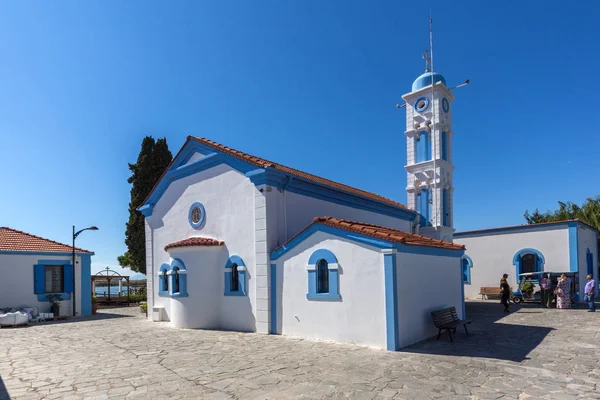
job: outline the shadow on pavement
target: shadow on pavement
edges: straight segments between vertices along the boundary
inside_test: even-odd
[[[1,375],[0,378],[0,400],[9,400],[11,399],[6,388],[4,384]]]
[[[457,327],[457,334],[453,336],[455,341],[451,343],[446,332],[438,341],[435,337],[400,350],[403,352],[425,354],[489,358],[519,362],[528,359],[527,355],[538,346],[553,329],[548,327],[531,325],[522,325],[510,323],[510,316],[504,321],[499,321],[508,315],[503,312],[502,304],[494,302],[466,302],[466,309],[467,319],[471,319],[472,323],[467,325],[470,336],[466,336],[462,327]],[[544,313],[538,305],[528,305],[518,306],[512,305],[510,310],[514,313],[519,311],[519,315],[532,314],[531,318],[535,318]]]

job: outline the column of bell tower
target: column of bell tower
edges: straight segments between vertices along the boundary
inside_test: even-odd
[[[407,164],[405,168],[407,172],[407,187],[408,207],[421,215],[418,232],[423,235],[442,240],[453,241],[453,187],[452,178],[454,167],[452,163],[452,103],[455,97],[447,87],[444,77],[438,73],[427,71],[414,81],[411,92],[401,97],[406,101],[406,122]]]

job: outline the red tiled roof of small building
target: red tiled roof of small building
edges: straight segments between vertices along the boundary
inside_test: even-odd
[[[164,249],[167,251],[172,248],[174,248],[200,246],[210,247],[211,246],[220,246],[224,245],[224,242],[209,238],[197,237],[190,238],[179,241],[166,245]]]
[[[454,250],[465,250],[465,246],[431,238],[391,228],[370,224],[345,220],[331,217],[315,217],[312,223],[286,242],[288,243],[310,226],[317,223],[372,237],[386,241],[411,245],[433,247]]]
[[[202,137],[188,136],[187,140],[193,140],[204,145],[261,168],[267,167],[279,170],[286,173],[340,190],[353,194],[368,198],[411,211],[404,205],[400,203],[382,196],[347,185],[324,178],[311,174],[280,164],[236,150]],[[146,202],[158,184],[169,169],[179,154],[178,153],[159,179],[152,190],[142,204]]]
[[[34,252],[55,252],[60,253],[65,252],[69,253],[73,250],[72,246],[61,243],[40,237],[7,227],[0,227],[0,251],[11,251]],[[75,251],[79,253],[92,253],[92,252],[84,249],[76,248]]]

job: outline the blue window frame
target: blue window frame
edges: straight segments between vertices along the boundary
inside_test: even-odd
[[[430,221],[430,193],[428,189],[421,189],[421,192],[417,196],[417,210],[421,217],[421,226],[428,226]]]
[[[431,159],[431,145],[430,136],[425,131],[421,131],[415,138],[415,144],[416,162],[422,162],[427,161]]]
[[[588,247],[586,254],[587,272],[588,275],[590,275],[594,276],[593,263],[593,255]]]
[[[48,301],[47,294],[53,294],[60,295],[63,300],[70,300],[73,289],[74,270],[69,261],[63,260],[38,260],[36,265],[34,265],[34,294],[38,294],[38,301],[44,302]]]
[[[531,248],[525,248],[518,251],[513,258],[513,264],[515,265],[516,273],[515,277],[518,283],[519,279],[519,275],[522,273],[531,272],[540,272],[544,270],[545,259],[542,253],[535,249]]]
[[[190,225],[195,229],[200,229],[203,224],[205,220],[205,215],[206,215],[204,206],[199,202],[194,202],[190,207],[188,214],[188,220]]]
[[[441,140],[442,138],[441,151],[441,158],[444,160],[448,160],[448,152],[447,148],[448,144],[448,136],[446,132],[444,130],[442,133]]]
[[[171,268],[169,264],[162,264],[159,270],[158,275],[159,290],[158,295],[161,296],[169,296],[169,272]]]
[[[167,275],[170,277],[170,290],[169,295],[172,297],[184,297],[188,296],[187,289],[187,271],[185,265],[181,259],[173,259],[170,266],[171,268]]]
[[[308,272],[308,288],[307,299],[312,300],[332,300],[341,299],[339,291],[339,268],[337,259],[333,253],[326,249],[319,249],[312,253],[309,259],[307,268]]]
[[[445,226],[450,226],[449,219],[449,190],[447,189],[443,189],[442,194],[442,224]]]
[[[470,257],[464,254],[461,258],[462,265],[463,279],[463,283],[466,284],[471,284],[471,269],[473,265],[472,261]]]
[[[246,267],[241,257],[235,255],[230,257],[225,266],[224,277],[224,296],[247,296],[246,283]]]

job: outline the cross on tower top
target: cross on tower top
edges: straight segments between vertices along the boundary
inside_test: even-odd
[[[429,52],[429,50],[425,49],[422,55],[422,59],[425,60],[426,64],[426,68],[425,72],[431,72],[431,58]]]

